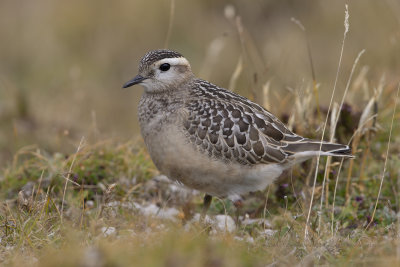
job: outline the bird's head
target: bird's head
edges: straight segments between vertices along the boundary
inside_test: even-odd
[[[159,93],[168,90],[172,90],[193,77],[190,65],[187,59],[180,54],[176,52],[168,50],[155,50],[147,53],[140,61],[138,75],[124,85],[123,88],[126,88],[138,84],[142,85],[147,93]]]

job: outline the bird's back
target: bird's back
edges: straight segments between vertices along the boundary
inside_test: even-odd
[[[349,156],[350,150],[347,145],[336,144],[307,139],[291,132],[288,128],[273,115],[259,105],[241,96],[203,80],[196,79],[191,86],[190,93],[185,105],[190,114],[184,124],[187,135],[191,143],[204,153],[208,153],[212,157],[226,161],[235,161],[241,164],[246,165],[277,163],[283,164],[289,162],[294,158],[308,158],[319,154],[337,156]]]

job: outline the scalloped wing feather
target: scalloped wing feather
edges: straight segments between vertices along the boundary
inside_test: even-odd
[[[198,149],[214,157],[227,161],[235,161],[241,164],[250,165],[261,163],[285,163],[297,154],[308,151],[319,151],[320,143],[297,135],[292,132],[272,114],[257,104],[241,96],[202,80],[195,80],[191,94],[186,104],[189,114],[188,119],[184,122],[184,126],[187,131],[187,135],[191,143],[195,144]],[[347,146],[329,143],[323,143],[322,150],[326,152],[330,151],[332,155],[344,156],[351,153]],[[313,156],[317,153],[305,153]]]

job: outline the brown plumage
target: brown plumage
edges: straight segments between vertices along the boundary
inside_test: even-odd
[[[139,105],[139,120],[142,134],[150,155],[158,169],[171,179],[212,196],[225,197],[235,200],[247,192],[261,190],[271,183],[286,169],[297,163],[319,155],[351,157],[350,148],[346,145],[311,140],[300,136],[292,132],[272,114],[257,104],[235,93],[195,77],[191,70],[189,62],[177,52],[166,50],[157,50],[148,52],[141,60],[139,66],[139,75],[124,85],[125,88],[140,83],[145,89]],[[208,205],[211,198],[207,197],[205,204]]]

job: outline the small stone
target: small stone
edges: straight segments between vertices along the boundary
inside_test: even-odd
[[[225,215],[216,215],[215,218],[215,222],[214,224],[216,229],[220,231],[226,231],[230,233],[231,233],[236,229],[236,225],[234,221],[231,216]]]
[[[114,236],[116,235],[116,228],[114,227],[103,227],[102,226],[101,231],[105,237]]]
[[[91,209],[94,207],[94,201],[90,200],[86,201],[85,204],[86,208]]]
[[[274,236],[277,231],[278,230],[266,229],[261,232],[265,237],[270,237]]]

